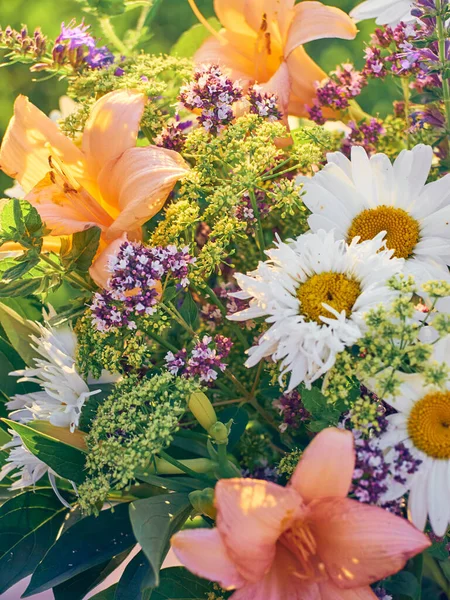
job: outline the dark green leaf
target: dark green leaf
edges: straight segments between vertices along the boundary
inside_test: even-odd
[[[71,247],[68,252],[61,256],[61,261],[62,265],[67,271],[74,270],[81,272],[86,273],[91,265],[99,245],[101,230],[97,226],[92,228],[73,234]]]
[[[27,253],[22,261],[16,261],[14,265],[7,269],[2,275],[2,279],[9,281],[17,279],[28,273],[32,269],[40,263],[39,257],[35,254],[31,253]]]
[[[411,573],[407,571],[401,571],[383,582],[383,586],[389,593],[407,596],[414,600],[420,597],[420,586],[416,577]]]
[[[156,496],[136,501],[130,504],[130,517],[135,537],[142,548],[150,564],[152,571],[152,576],[149,581],[152,587],[157,586],[159,581],[159,571],[165,556],[169,548],[169,540],[173,533],[180,528],[189,515],[192,509],[187,494],[181,493],[175,493]]]
[[[449,552],[446,548],[446,542],[434,542],[426,551],[426,553],[431,555],[434,558],[441,560],[448,560],[449,556]]]
[[[25,492],[10,499],[0,507],[0,594],[32,572],[45,555],[48,549],[53,543],[60,527],[68,511],[57,498],[52,490],[38,490],[34,492]]]
[[[228,439],[228,450],[232,449],[239,440],[246,429],[249,419],[248,412],[244,409],[236,406],[225,409],[219,413],[219,420],[224,423],[228,423],[231,419],[233,422]]]
[[[41,238],[44,234],[44,229],[43,224],[38,212],[30,203],[25,200],[12,199],[5,204],[0,214],[0,228],[2,241],[11,241],[20,242],[28,247],[33,246],[40,248],[41,242]]]
[[[114,584],[106,589],[91,597],[91,600],[114,600],[117,587],[117,584]]]
[[[55,471],[60,476],[68,479],[76,483],[82,483],[84,479],[84,475],[85,453],[78,449],[62,442],[46,434],[40,432],[27,425],[22,424],[6,419],[3,420],[8,426],[19,434],[26,448]]]
[[[142,549],[132,560],[127,566],[119,582],[115,593],[114,600],[146,600],[150,597],[153,578],[153,571]]]
[[[16,297],[32,295],[38,291],[42,284],[42,278],[35,278],[31,279],[16,280],[6,283],[0,282],[0,298],[7,297]]]
[[[84,405],[80,418],[79,427],[80,431],[88,432],[92,422],[96,415],[99,407],[110,394],[114,386],[113,382],[105,384],[95,384],[92,389],[96,390],[101,389],[100,393],[94,394],[88,398]]]
[[[28,366],[34,364],[33,359],[41,356],[33,349],[30,336],[40,336],[40,331],[38,327],[28,319],[31,319],[24,310],[19,300],[9,298],[4,301],[0,302],[0,323],[4,330],[11,344]]]
[[[206,486],[204,481],[194,479],[190,477],[176,476],[169,476],[163,477],[137,470],[135,474],[138,479],[149,484],[167,491],[184,492],[188,493],[196,489],[202,489]]]
[[[182,34],[171,50],[171,55],[186,58],[191,58],[204,42],[211,34],[205,26],[201,24],[196,24]],[[215,18],[213,17],[208,19],[208,23],[217,31],[221,28],[221,23]]]
[[[53,588],[53,592],[55,600],[83,600],[86,594],[97,586],[125,560],[131,550],[127,548],[124,552],[101,564],[91,568],[60,584]]]
[[[183,318],[190,327],[194,329],[198,328],[199,320],[199,313],[198,308],[190,293],[191,292],[187,292],[180,309],[180,313]]]
[[[26,384],[17,382],[17,377],[11,376],[8,374],[16,370],[23,369],[25,365],[20,356],[10,344],[0,336],[0,389],[5,395],[9,397],[17,393],[26,393],[27,389]]]
[[[315,387],[307,389],[302,385],[301,392],[301,396],[304,407],[313,416],[309,426],[311,430],[317,432],[327,427],[336,425],[338,422],[341,414],[345,409],[345,405],[342,406],[334,404],[329,404],[326,397],[321,392],[319,388]]]
[[[182,567],[175,567],[162,570],[160,576],[160,584],[158,588],[152,592],[151,600],[204,600],[210,593],[215,591],[214,584],[208,581],[199,578]],[[224,594],[224,598],[228,597],[228,594]]]
[[[101,511],[98,517],[90,516],[77,522],[60,537],[38,566],[24,595],[26,597],[56,586],[95,566],[103,563],[132,546],[136,543],[129,518],[127,504],[121,504],[112,509]]]

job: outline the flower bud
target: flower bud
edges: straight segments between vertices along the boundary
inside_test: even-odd
[[[227,426],[223,422],[217,421],[208,431],[209,435],[219,444],[223,444],[227,443],[229,431]]]
[[[194,416],[202,427],[208,432],[217,422],[217,417],[214,409],[208,397],[202,392],[195,392],[191,394],[188,406]]]
[[[198,513],[206,515],[212,519],[216,518],[217,511],[214,505],[214,489],[210,488],[206,488],[202,490],[195,490],[189,494],[189,499],[193,507]]]

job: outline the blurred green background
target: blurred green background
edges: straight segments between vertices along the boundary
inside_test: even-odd
[[[94,34],[101,38],[101,32],[97,27],[93,16],[83,13],[81,6],[74,0],[0,0],[0,25],[3,29],[8,24],[17,29],[26,24],[30,31],[39,26],[46,35],[53,39],[58,35],[62,21],[69,22],[73,17],[80,21],[84,15],[86,23],[91,23]],[[42,110],[47,113],[58,107],[58,99],[65,91],[65,82],[52,79],[41,82],[33,80],[42,76],[30,73],[26,65],[15,65],[0,69],[0,137],[2,137],[12,113],[14,98],[20,93],[27,95]],[[183,32],[197,22],[196,18],[193,14],[187,0],[162,0],[152,25],[151,39],[141,48],[147,52],[169,52],[172,46]],[[362,67],[364,43],[368,40],[375,26],[373,21],[367,21],[359,24],[360,31],[355,41],[347,42],[340,40],[326,39],[308,44],[308,51],[326,72],[333,69],[336,65],[349,60],[358,67]],[[392,109],[392,100],[399,97],[399,93],[392,82],[373,82],[363,93],[360,99],[361,106],[370,114],[384,116]],[[111,19],[119,34],[135,24],[140,9],[136,8],[122,16]],[[325,4],[334,4],[348,13],[360,0],[325,0]],[[213,0],[197,0],[198,7],[206,17],[214,16]],[[0,173],[0,192],[10,186],[10,180]]]

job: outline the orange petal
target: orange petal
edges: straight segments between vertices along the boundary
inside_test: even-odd
[[[313,101],[316,96],[316,91],[315,82],[323,80],[327,75],[307,54],[303,47],[297,47],[289,56],[286,61],[288,66],[291,79],[291,95],[289,105],[289,114],[298,117],[308,116],[304,105],[312,105]]]
[[[368,505],[346,498],[323,498],[310,504],[311,512],[307,520],[317,544],[317,554],[324,565],[329,576],[338,588],[356,588],[371,584],[401,570],[408,559],[419,553],[432,544],[429,538],[405,519],[396,516],[382,508]]]
[[[261,84],[261,86],[265,92],[273,93],[277,94],[279,108],[283,114],[283,121],[287,126],[288,108],[291,88],[289,71],[286,62],[282,62],[279,68],[273,76],[267,83]]]
[[[102,209],[86,190],[81,187],[77,190],[64,185],[56,179],[52,180],[50,175],[46,175],[27,195],[25,199],[36,208],[46,226],[50,229],[52,236],[67,235],[84,230],[95,225],[105,230],[110,225],[112,221],[108,214]]]
[[[217,582],[225,589],[232,589],[243,586],[245,583],[228,554],[227,550],[217,529],[192,529],[178,532],[171,538],[171,546],[176,556],[185,567],[198,576]]]
[[[272,37],[275,37],[276,41],[281,44],[287,31],[290,22],[293,17],[293,7],[296,0],[246,0],[244,9],[246,21],[255,32],[266,33],[270,33]]]
[[[92,174],[97,174],[110,160],[119,158],[123,152],[135,146],[146,98],[144,94],[136,91],[122,90],[116,90],[105,95],[94,104],[84,130],[82,141],[82,148]]]
[[[215,500],[217,511],[217,526],[231,558],[244,578],[252,582],[258,582],[269,570],[275,557],[276,543],[281,534],[291,525],[296,517],[303,512],[301,499],[293,488],[286,488],[267,481],[244,479],[221,479],[215,489]]]
[[[352,39],[356,36],[357,30],[355,23],[346,13],[335,7],[325,5],[319,2],[305,0],[294,7],[294,17],[291,23],[288,34],[285,49],[285,58],[287,58],[293,50],[299,46],[311,41],[319,39],[330,38]]]
[[[255,67],[251,57],[253,53],[253,47],[256,39],[245,36],[240,36],[237,34],[232,36],[235,43],[240,42],[236,47],[227,39],[228,43],[225,45],[221,44],[215,37],[208,38],[194,55],[193,59],[196,64],[216,64],[227,69],[227,73],[234,81],[237,80],[244,84],[254,80],[254,75]],[[221,33],[225,39],[231,37],[223,29]]]
[[[62,134],[55,123],[29,101],[26,97],[21,95],[16,100],[14,106],[14,115],[11,119],[4,137],[0,151],[0,168],[7,174],[17,180],[27,193],[50,171],[49,160],[50,155],[60,162],[64,163],[66,169],[71,171],[75,177],[83,175],[84,171],[83,155],[73,142]]]
[[[319,583],[320,592],[319,592],[321,600],[377,600],[377,597],[370,587],[366,586],[358,588],[348,589],[339,589],[331,582]]]
[[[61,246],[61,238],[58,236],[44,236],[43,241],[42,248],[42,252],[50,252],[59,253]],[[18,243],[14,242],[8,242],[0,246],[0,253],[19,252],[25,251],[25,248]]]
[[[243,8],[243,0],[214,0],[214,10],[222,26],[231,31],[247,35],[251,35],[253,32],[251,28],[245,20]]]
[[[118,205],[121,212],[117,218],[108,230],[106,236],[110,240],[119,237],[124,232],[129,232],[135,230],[160,211],[177,181],[187,173],[189,167],[179,153],[154,146],[129,149],[116,161],[106,165],[99,174],[99,183],[103,196],[113,198]]]
[[[353,436],[351,432],[335,428],[329,428],[321,431],[310,443],[304,452],[292,476],[290,483],[302,497],[305,502],[309,504],[313,499],[334,496],[346,497],[350,488],[355,462],[355,455],[353,441]]]
[[[111,274],[109,268],[109,264],[112,258],[118,254],[121,246],[127,239],[126,232],[123,235],[106,246],[95,259],[89,270],[90,275],[97,285],[102,288],[106,288]]]

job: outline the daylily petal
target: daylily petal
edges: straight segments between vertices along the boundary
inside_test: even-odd
[[[233,36],[235,40],[239,37],[239,51],[226,39],[228,31],[222,30],[220,33],[227,43],[222,45],[217,38],[211,37],[206,40],[195,54],[193,59],[196,64],[216,64],[227,69],[227,74],[234,80],[238,80],[242,85],[251,82],[254,78],[254,64],[250,58],[251,54],[247,56],[245,49],[247,49],[251,52],[256,39],[245,36]]]
[[[346,497],[350,489],[355,462],[355,456],[352,432],[333,428],[329,428],[321,431],[309,444],[303,454],[292,476],[290,483],[302,497],[307,504],[316,498],[323,498],[332,496]]]
[[[320,596],[319,596],[321,600],[375,600],[378,598],[369,586],[349,589],[339,589],[330,581],[319,584]]]
[[[291,88],[289,71],[286,63],[282,62],[279,68],[273,76],[267,83],[261,84],[261,86],[265,92],[277,94],[279,108],[283,114],[284,120],[287,125],[288,107]]]
[[[17,180],[27,193],[50,171],[49,156],[63,163],[66,170],[71,172],[76,176],[81,176],[84,172],[84,162],[82,153],[73,142],[62,134],[55,123],[36,107],[24,96],[20,95],[16,100],[14,106],[14,115],[10,121],[0,149],[0,168],[7,174]]]
[[[247,35],[252,35],[253,31],[246,21],[244,16],[243,5],[243,0],[214,0],[214,10],[222,26],[229,30]]]
[[[104,196],[114,199],[120,210],[120,214],[108,230],[106,234],[106,239],[114,239],[120,236],[124,232],[135,230],[160,211],[177,181],[187,173],[189,167],[179,153],[154,146],[128,149],[117,161],[113,161],[103,167],[98,179],[100,188]]]
[[[278,44],[283,41],[288,28],[289,23],[293,16],[292,10],[296,0],[258,0],[256,3],[255,0],[245,0],[243,9],[245,14],[246,21],[255,32],[264,33],[269,32],[271,35],[276,37]]]
[[[180,531],[171,538],[171,546],[176,556],[185,567],[198,576],[217,582],[225,589],[232,589],[243,586],[246,582],[240,575],[228,554],[217,527],[213,529],[195,529]]]
[[[284,53],[285,59],[289,56],[291,52],[299,46],[311,41],[319,39],[330,38],[353,39],[356,35],[357,29],[353,20],[343,11],[335,7],[325,5],[319,2],[306,0],[298,4],[294,7],[294,11],[295,15],[291,23],[289,30]]]
[[[112,258],[117,255],[123,243],[127,241],[127,235],[125,232],[123,235],[106,246],[95,259],[89,270],[90,275],[97,285],[102,288],[106,288],[111,274],[109,267],[109,264]]]
[[[296,116],[308,116],[304,105],[311,105],[316,95],[316,91],[315,82],[323,80],[327,75],[308,55],[303,47],[298,47],[291,53],[286,60],[291,78],[291,95],[289,105],[289,114]]]
[[[84,129],[82,141],[82,150],[86,157],[90,171],[94,175],[98,174],[104,165],[110,161],[118,158],[127,150],[135,146],[140,122],[146,101],[145,94],[136,91],[124,90],[116,90],[105,95],[94,104]]]
[[[105,230],[112,220],[109,216],[90,195],[84,188],[72,189],[46,175],[24,198],[37,209],[43,221],[54,236],[67,235],[87,229],[93,226],[97,226]]]
[[[280,536],[303,510],[301,498],[294,489],[282,487],[267,481],[244,479],[221,479],[215,488],[215,501],[218,512],[217,526],[231,558],[244,578],[252,582],[258,582],[269,570],[275,557],[276,543]]]
[[[308,523],[317,544],[317,554],[323,562],[329,576],[338,588],[353,588],[371,584],[401,570],[408,559],[422,551],[431,544],[429,539],[405,519],[396,516],[381,508],[364,504],[347,498],[324,498],[311,503]]]

